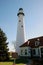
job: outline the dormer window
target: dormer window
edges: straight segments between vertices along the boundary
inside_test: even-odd
[[[39,46],[39,42],[40,43],[38,38],[36,42],[35,40],[35,46]]]

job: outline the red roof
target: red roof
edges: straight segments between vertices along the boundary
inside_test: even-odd
[[[35,41],[39,40],[38,41],[40,42],[38,46],[43,46],[43,36],[39,37],[38,37],[30,39],[20,46],[21,47],[28,47],[29,46],[33,48],[34,47],[38,47],[36,46],[35,45]]]
[[[20,46],[21,47],[26,47],[27,46],[28,48],[29,45],[27,40],[25,43]]]

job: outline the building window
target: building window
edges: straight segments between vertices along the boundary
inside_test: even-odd
[[[34,48],[32,51],[32,55],[33,53],[35,56],[36,52]]]
[[[43,53],[43,48],[41,48],[41,53]]]
[[[40,52],[38,48],[38,53],[40,56]]]
[[[41,56],[43,59],[43,48],[41,48]]]
[[[21,50],[21,55],[23,55],[23,50]]]
[[[25,49],[25,55],[27,55],[27,49]]]
[[[31,53],[31,49],[30,50],[29,48],[28,53]]]

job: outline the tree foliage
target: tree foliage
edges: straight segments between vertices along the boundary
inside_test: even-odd
[[[9,48],[8,50],[8,44],[6,35],[0,27],[0,61],[8,60],[9,58],[8,52]]]

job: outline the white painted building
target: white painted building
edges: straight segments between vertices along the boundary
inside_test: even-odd
[[[42,58],[43,56],[43,36],[39,37],[31,39],[30,39],[20,46],[20,56],[25,56],[32,57],[36,57],[40,58],[38,57]]]
[[[19,55],[20,54],[20,50],[19,46],[23,44],[25,41],[25,34],[24,21],[24,13],[22,8],[20,8],[17,14],[18,18],[18,22],[17,31],[16,44],[16,51],[18,54]]]

